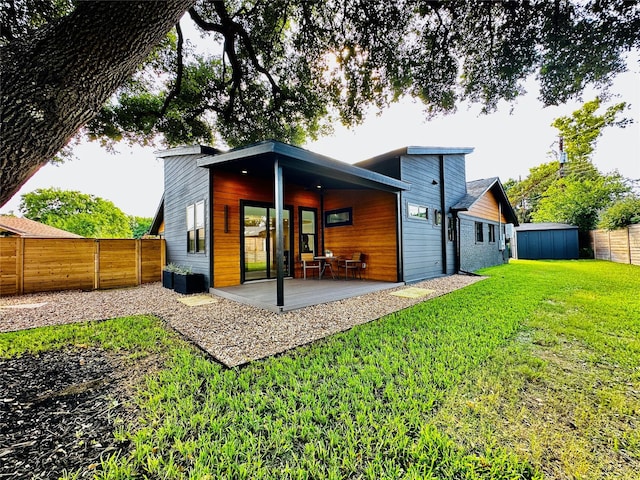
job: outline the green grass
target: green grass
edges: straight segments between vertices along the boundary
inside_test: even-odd
[[[130,455],[105,459],[96,478],[271,478],[278,479],[399,478],[518,479],[550,477],[563,478],[631,478],[640,467],[640,438],[636,430],[640,408],[640,274],[640,268],[604,262],[519,262],[485,271],[490,279],[285,354],[229,371],[173,337],[160,334],[156,323],[122,329],[122,341],[114,330],[101,335],[102,328],[113,328],[109,321],[92,325],[97,331],[86,335],[84,331],[60,333],[76,327],[46,329],[47,342],[38,340],[40,330],[0,336],[0,355],[19,354],[20,350],[73,343],[94,341],[140,352],[147,348],[136,344],[138,334],[150,348],[169,348],[169,367],[147,379],[137,398],[141,413],[139,423],[116,434],[133,442]]]

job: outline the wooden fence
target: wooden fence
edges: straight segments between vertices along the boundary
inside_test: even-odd
[[[624,263],[640,265],[640,224],[635,224],[625,228],[612,231],[600,230],[591,231],[591,245],[596,259],[608,260],[618,263]]]
[[[13,295],[48,291],[71,290],[77,289],[86,290],[136,286],[145,283],[160,281],[162,267],[165,261],[165,249],[164,240],[156,239],[135,240],[131,239],[53,239],[8,237],[0,239],[0,295]]]

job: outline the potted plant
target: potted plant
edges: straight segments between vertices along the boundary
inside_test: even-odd
[[[204,274],[193,273],[190,267],[177,266],[173,272],[173,287],[174,291],[184,294],[190,294],[202,292],[205,290]]]
[[[174,274],[179,268],[178,266],[172,263],[168,263],[170,264],[164,266],[162,272],[162,284],[164,288],[173,289]]]

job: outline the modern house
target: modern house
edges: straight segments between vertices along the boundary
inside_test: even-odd
[[[334,256],[347,257],[358,251],[366,255],[366,279],[388,282],[411,282],[464,270],[471,270],[506,262],[504,224],[518,222],[497,178],[466,186],[465,155],[473,151],[469,148],[408,147],[352,165],[277,141],[267,141],[225,152],[202,146],[180,147],[157,153],[165,162],[165,192],[153,225],[164,230],[167,261],[191,266],[194,272],[203,273],[209,286],[219,288],[275,278],[277,285],[277,305],[283,305],[284,277],[302,277],[300,258],[303,251],[322,256],[329,250]]]

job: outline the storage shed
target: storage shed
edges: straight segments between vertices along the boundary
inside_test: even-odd
[[[579,255],[578,226],[559,223],[526,223],[516,227],[515,248],[514,257],[520,259],[578,259]]]

